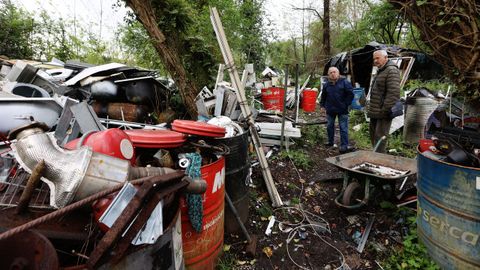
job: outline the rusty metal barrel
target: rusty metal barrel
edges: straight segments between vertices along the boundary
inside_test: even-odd
[[[480,169],[461,166],[436,160],[418,153],[418,178],[417,182],[418,194],[417,229],[419,238],[425,245],[430,256],[443,269],[480,269]]]

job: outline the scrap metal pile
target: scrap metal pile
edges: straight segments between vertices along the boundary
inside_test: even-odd
[[[187,120],[173,120],[165,101],[173,91],[167,80],[157,80],[152,72],[114,63],[96,66],[81,63],[53,61],[48,63],[6,60],[1,62],[0,79],[0,210],[0,249],[2,253],[1,268],[43,266],[38,269],[57,269],[61,267],[138,269],[153,266],[165,269],[179,269],[183,264],[180,216],[182,229],[193,230],[194,222],[199,222],[194,231],[221,230],[221,239],[223,243],[223,208],[212,221],[202,215],[202,202],[217,191],[223,207],[224,162],[222,156],[229,153],[229,148],[216,142],[215,138],[231,137],[244,134],[243,128],[224,116],[213,118],[211,124]],[[213,170],[208,165],[219,163]],[[26,246],[25,241],[36,244]],[[238,161],[246,164],[248,159]]]
[[[428,118],[425,127],[425,139],[419,140],[419,151],[425,156],[432,159],[444,161],[453,164],[476,168],[480,168],[480,114],[478,110],[478,104],[462,101],[455,98],[451,98],[438,105]]]

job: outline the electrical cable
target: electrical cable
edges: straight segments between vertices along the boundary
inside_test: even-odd
[[[345,258],[342,252],[337,248],[331,244],[326,241],[319,233],[319,231],[323,232],[327,232],[331,235],[329,224],[326,220],[319,216],[306,210],[303,210],[301,204],[299,204],[299,207],[284,207],[275,209],[274,213],[281,210],[288,209],[294,209],[302,214],[303,218],[300,222],[292,224],[288,223],[276,218],[280,225],[281,224],[286,225],[291,227],[296,226],[289,233],[286,242],[286,248],[289,259],[297,266],[302,269],[310,270],[310,269],[300,265],[294,261],[290,254],[289,248],[289,244],[293,238],[296,234],[298,230],[308,227],[313,228],[314,235],[318,237],[322,241],[329,246],[335,250],[340,255],[340,259],[341,265],[334,269],[343,270],[348,270],[351,268],[345,263]],[[289,157],[292,164],[298,175],[299,179],[302,179],[301,176],[292,159]],[[303,193],[304,187],[303,182],[301,190],[299,197],[300,202]],[[301,224],[306,220],[309,224]]]
[[[291,261],[297,266],[302,269],[309,270],[311,269],[307,268],[295,262],[291,256],[289,249],[289,243],[292,240],[299,230],[308,227],[312,227],[316,226],[321,227],[320,225],[310,224],[306,224],[297,227],[290,231],[286,241],[286,246],[287,254]],[[340,256],[340,261],[341,263],[339,267],[335,268],[337,270],[348,270],[351,268],[346,264],[345,257],[341,251],[337,248],[325,240],[322,236],[317,233],[315,229],[314,228],[313,233],[313,234],[330,247],[334,249]]]

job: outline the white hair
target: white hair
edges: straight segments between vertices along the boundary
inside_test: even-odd
[[[333,70],[337,70],[335,71],[339,72],[339,69],[336,67],[334,66],[330,66],[332,67],[329,67],[328,71]]]
[[[376,53],[377,53],[381,55],[382,56],[387,56],[388,58],[388,54],[387,51],[382,49],[383,50],[377,50],[373,52]]]

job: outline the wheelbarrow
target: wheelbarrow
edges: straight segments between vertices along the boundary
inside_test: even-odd
[[[368,204],[370,198],[377,195],[380,190],[389,197],[393,197],[395,189],[396,180],[405,178],[417,173],[417,169],[416,160],[408,158],[396,156],[364,150],[360,150],[333,157],[327,158],[326,161],[336,166],[344,172],[342,192],[335,198],[335,203],[339,206],[348,209],[357,209]]]

